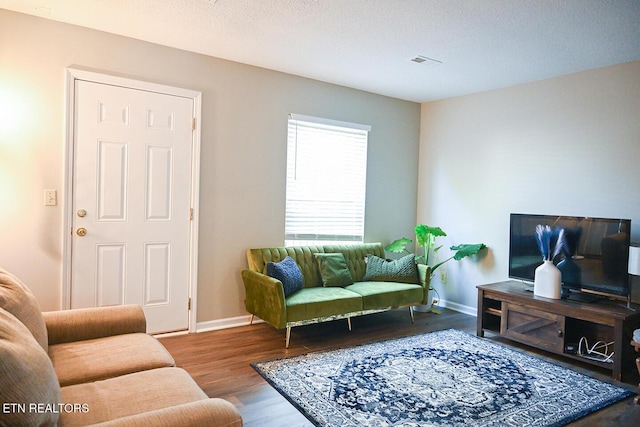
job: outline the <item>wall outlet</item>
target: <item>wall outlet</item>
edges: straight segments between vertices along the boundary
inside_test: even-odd
[[[443,270],[443,271],[440,272],[440,280],[442,284],[446,284],[447,280],[447,272]]]
[[[57,191],[54,189],[45,189],[44,192],[44,205],[47,206],[56,206],[57,204]]]

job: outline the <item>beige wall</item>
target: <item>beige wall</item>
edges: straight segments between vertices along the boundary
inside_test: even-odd
[[[632,241],[640,241],[640,61],[629,63],[483,93],[422,104],[421,120],[420,168],[418,198],[418,221],[441,226],[449,235],[442,243],[448,244],[484,242],[491,248],[482,260],[464,260],[458,264],[448,263],[447,284],[437,284],[445,301],[465,307],[476,308],[476,285],[506,279],[508,274],[508,250],[509,214],[513,212],[624,218],[632,219]]]
[[[415,223],[420,119],[420,105],[302,78],[16,13],[0,10],[0,113],[0,257],[0,266],[17,273],[33,290],[44,310],[60,308],[65,134],[65,69],[71,65],[203,92],[202,125],[198,322],[204,322],[244,315],[244,291],[239,271],[246,266],[245,250],[250,247],[283,245],[287,113],[291,112],[371,125],[368,158],[366,240],[388,242],[401,235],[409,235]],[[43,191],[47,188],[58,189],[60,203],[55,207],[43,207]],[[13,117],[8,124],[1,121],[7,114],[6,105]]]

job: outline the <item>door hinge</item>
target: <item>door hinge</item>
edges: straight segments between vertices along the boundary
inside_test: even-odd
[[[193,117],[191,123],[192,131],[195,131],[196,129],[196,119],[197,118]]]
[[[188,298],[188,309],[190,312],[191,308],[191,298]]]
[[[192,221],[193,219],[193,208],[190,208],[189,219],[190,220]]]

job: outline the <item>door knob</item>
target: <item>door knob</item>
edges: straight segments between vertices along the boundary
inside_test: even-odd
[[[88,231],[84,228],[78,228],[76,232],[77,235],[81,237],[85,236],[87,232]]]
[[[79,209],[77,212],[77,216],[83,218],[81,217],[85,217],[87,213],[86,210],[83,209]]]

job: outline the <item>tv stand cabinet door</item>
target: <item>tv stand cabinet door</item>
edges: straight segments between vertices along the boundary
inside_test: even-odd
[[[541,311],[515,304],[509,303],[504,303],[502,308],[501,329],[501,335],[510,339],[542,349],[562,354],[564,350],[565,322],[565,317],[560,315]]]

